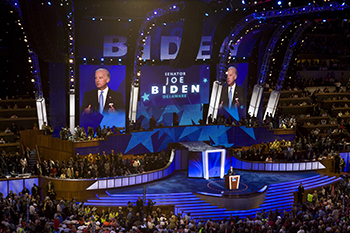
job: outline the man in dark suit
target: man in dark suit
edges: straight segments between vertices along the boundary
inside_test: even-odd
[[[237,78],[237,69],[232,66],[228,68],[227,73],[227,82],[226,80],[227,85],[224,86],[222,90],[221,97],[220,107],[224,107],[227,109],[232,109],[237,108],[239,114],[239,118],[240,118],[245,115],[246,95],[245,90],[244,88],[237,85],[235,81]]]
[[[231,166],[229,171],[228,171],[227,175],[235,175],[235,173],[233,167]]]
[[[122,94],[113,90],[108,87],[108,82],[109,84],[111,78],[110,74],[108,70],[103,68],[100,68],[95,71],[95,83],[97,88],[91,91],[87,91],[84,95],[83,102],[80,110],[83,115],[91,115],[95,113],[106,114],[112,114],[125,111],[125,107]]]

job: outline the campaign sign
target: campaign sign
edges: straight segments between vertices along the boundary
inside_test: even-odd
[[[204,103],[208,103],[209,97],[209,84],[210,78],[209,65],[197,65],[199,66],[194,66],[184,69],[172,69],[167,66],[147,66],[141,67],[141,90],[140,88],[141,101],[144,106],[155,106],[178,105],[184,105]]]

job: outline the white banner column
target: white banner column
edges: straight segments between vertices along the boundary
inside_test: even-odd
[[[279,92],[276,90],[275,90],[271,92],[268,102],[267,106],[263,119],[264,120],[266,119],[266,115],[268,114],[270,115],[271,113],[273,118],[274,117],[278,104],[280,96],[280,92]]]
[[[259,110],[259,108],[261,101],[262,95],[264,90],[262,86],[257,84],[253,86],[254,87],[252,95],[250,102],[249,108],[248,112],[250,116],[254,117],[258,117],[257,116]]]
[[[219,105],[220,103],[222,88],[222,86],[219,81],[214,81],[212,89],[212,91],[210,99],[208,113],[206,123],[208,123],[208,119],[211,114],[212,119],[214,119],[217,117]]]
[[[130,99],[129,114],[129,122],[133,122],[136,123],[137,111],[137,107],[139,91],[139,85],[137,83],[133,83],[131,86],[131,95]]]
[[[70,89],[69,96],[69,127],[71,132],[74,132],[75,124],[75,91],[74,89]]]
[[[42,130],[42,126],[44,122],[48,123],[47,120],[47,115],[46,110],[45,99],[43,98],[38,98],[40,99],[36,99],[36,103],[38,119],[38,127],[41,131]]]

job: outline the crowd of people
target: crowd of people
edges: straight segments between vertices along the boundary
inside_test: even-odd
[[[165,167],[169,161],[169,154],[164,151],[158,153],[133,156],[123,159],[123,155],[120,153],[115,153],[113,149],[109,154],[104,153],[90,154],[87,156],[81,156],[78,154],[66,161],[55,161],[51,159],[45,160],[41,163],[37,162],[34,167],[33,174],[65,179],[87,179],[107,177],[127,176],[133,174],[139,174]]]
[[[0,156],[0,176],[15,176],[19,174],[24,174],[28,172],[29,162],[28,164],[29,160],[31,153],[31,152],[29,148],[27,148],[24,153],[24,154],[19,153],[18,151],[16,152],[7,152],[3,149]]]
[[[150,232],[159,229],[165,228],[170,226],[174,228],[178,217],[170,213],[164,214],[160,208],[154,209],[155,202],[149,199],[147,201],[140,198],[134,203],[129,201],[128,206],[113,208],[110,207],[98,210],[96,207],[87,206],[82,202],[77,202],[75,198],[69,201],[66,199],[56,199],[55,196],[49,195],[50,190],[46,188],[47,196],[40,198],[41,188],[34,184],[30,191],[25,185],[23,190],[17,194],[11,191],[6,197],[0,192],[0,232],[18,232],[49,233],[72,232],[136,232],[141,229],[144,232]],[[188,223],[188,215],[186,221]]]
[[[328,136],[323,136],[314,134],[310,134],[306,137],[296,137],[295,141],[284,140],[278,141],[277,139],[273,142],[263,143],[256,147],[252,146],[247,149],[238,150],[233,148],[232,153],[235,157],[252,161],[266,161],[270,162],[275,161],[287,161],[291,162],[306,161],[315,161],[334,157],[337,162],[335,172],[338,173],[345,170],[346,165],[344,159],[339,157],[339,151],[348,150],[350,145],[345,139],[337,140]]]
[[[135,203],[129,201],[127,206],[114,208],[98,208],[91,206],[86,206],[83,202],[79,203],[74,198],[69,201],[65,199],[56,199],[45,196],[41,202],[40,189],[35,183],[30,191],[26,186],[19,194],[11,192],[6,196],[0,193],[0,232],[31,232],[35,233],[46,232],[77,232],[81,233],[86,232],[164,232],[170,233],[181,232],[223,232],[260,232],[271,233],[276,232],[289,233],[350,232],[350,220],[349,215],[350,199],[348,194],[350,190],[350,178],[343,175],[340,183],[312,191],[306,196],[302,193],[295,204],[291,207],[291,211],[280,212],[276,209],[258,211],[255,215],[245,218],[234,216],[220,220],[215,220],[201,218],[192,220],[190,213],[180,213],[176,216],[171,212],[165,213],[159,208],[154,209],[155,203],[151,200],[144,200],[140,197]]]
[[[86,129],[82,126],[77,125],[72,132],[67,126],[61,128],[60,132],[59,134],[61,139],[65,140],[80,141],[88,140],[101,139],[105,139],[108,137],[107,136],[119,134],[123,132],[124,128],[113,126],[114,127],[107,126],[106,128],[105,124],[102,128],[100,125],[96,127],[96,129],[92,128],[94,127],[89,127]]]

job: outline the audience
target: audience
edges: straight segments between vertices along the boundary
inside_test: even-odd
[[[176,215],[164,212],[159,208],[153,210],[154,203],[150,199],[144,213],[135,208],[139,204],[129,202],[127,207],[109,208],[98,208],[84,205],[84,203],[79,203],[73,198],[70,202],[66,199],[53,199],[47,196],[41,201],[38,191],[39,187],[34,183],[30,193],[26,187],[18,194],[11,192],[6,196],[0,193],[0,232],[34,232],[38,233],[45,232],[146,232],[266,232],[308,232],[312,233],[321,232],[350,232],[350,226],[349,216],[350,200],[348,194],[350,190],[350,178],[343,175],[341,182],[328,187],[324,186],[318,190],[311,190],[306,199],[300,203],[293,205],[291,211],[282,213],[277,209],[264,209],[249,217],[245,218],[234,216],[220,220],[215,220],[201,218],[197,219],[191,218],[190,213],[180,213]],[[141,199],[142,206],[147,204]]]

